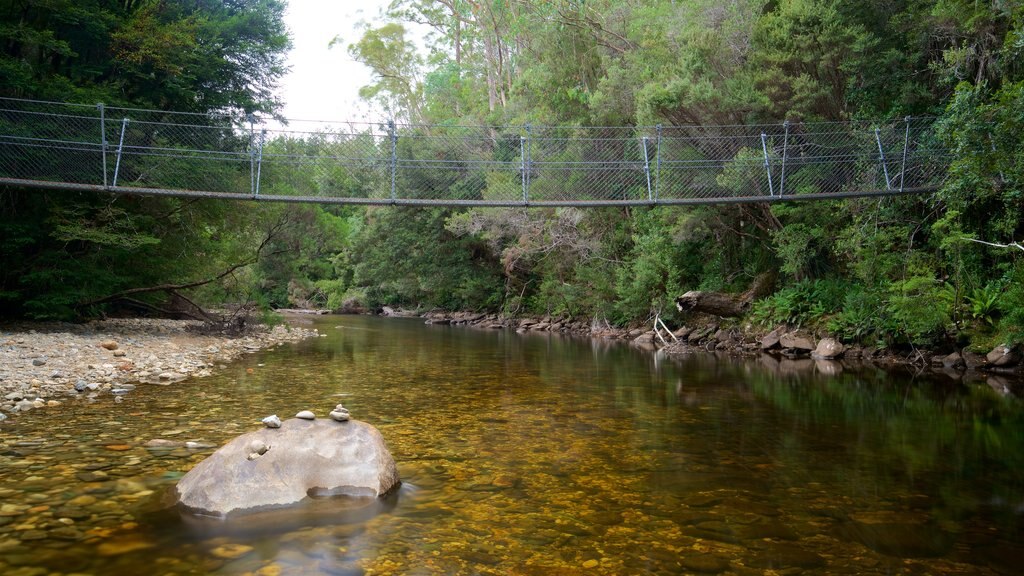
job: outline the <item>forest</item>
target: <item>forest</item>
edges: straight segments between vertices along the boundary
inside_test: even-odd
[[[937,136],[952,153],[944,186],[932,194],[826,201],[677,207],[551,208],[412,208],[263,204],[0,188],[0,317],[69,320],[129,312],[197,314],[226,304],[364,311],[385,306],[560,317],[624,326],[648,324],[656,314],[676,324],[686,321],[673,302],[687,290],[743,293],[759,278],[771,277],[770,290],[751,304],[743,323],[767,329],[782,322],[873,347],[983,348],[1024,339],[1024,37],[1024,13],[1018,0],[624,0],[394,0],[383,25],[365,27],[361,38],[333,45],[373,70],[374,80],[359,93],[401,122],[433,125],[680,126],[934,118]],[[278,89],[290,43],[281,0],[0,0],[0,97],[218,114],[242,124],[247,116],[279,114]],[[409,32],[411,23],[428,26],[427,53],[417,49]],[[303,146],[281,140],[267,146]]]

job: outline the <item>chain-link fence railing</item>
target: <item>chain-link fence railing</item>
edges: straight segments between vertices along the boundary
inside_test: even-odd
[[[236,117],[44,102],[0,98],[0,183],[140,193],[334,203],[522,206],[526,205],[687,204],[881,195],[930,190],[941,186],[950,160],[948,152],[935,136],[931,118],[910,118],[888,123],[788,123],[755,126],[629,127],[530,126],[502,127],[295,122],[286,125]]]

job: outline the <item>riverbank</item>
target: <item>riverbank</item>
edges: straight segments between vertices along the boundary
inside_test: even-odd
[[[0,326],[0,415],[0,420],[13,413],[62,404],[66,400],[83,396],[90,397],[105,393],[127,394],[139,384],[167,385],[192,377],[207,377],[218,368],[244,354],[318,335],[316,330],[280,325],[272,327],[260,326],[239,337],[204,333],[202,322],[192,321],[136,318],[99,320],[83,324],[53,323],[25,323]]]
[[[1020,346],[997,346],[986,354],[965,349],[951,351],[935,351],[916,349],[905,352],[885,348],[843,344],[830,336],[782,326],[767,331],[748,325],[738,325],[707,316],[695,316],[693,322],[671,331],[664,329],[657,333],[652,329],[612,327],[606,323],[551,318],[502,318],[494,314],[429,312],[420,316],[429,324],[442,324],[490,329],[513,329],[519,332],[555,332],[577,336],[627,341],[634,345],[652,349],[658,349],[671,356],[710,352],[748,357],[760,357],[768,364],[790,371],[815,370],[832,375],[844,369],[869,366],[887,370],[910,369],[917,373],[930,373],[963,383],[985,383],[1002,392],[1024,395],[1024,367]],[[392,311],[392,315],[401,316],[418,315]]]

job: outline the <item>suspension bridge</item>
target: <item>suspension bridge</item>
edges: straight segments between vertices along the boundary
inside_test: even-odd
[[[227,116],[0,98],[0,186],[93,192],[258,201],[377,205],[489,206],[495,207],[673,205],[765,202],[883,196],[934,191],[942,185],[950,159],[949,151],[935,136],[932,118],[907,118],[892,122],[782,123],[765,125],[600,127],[582,126],[472,126],[302,121],[282,122]]]

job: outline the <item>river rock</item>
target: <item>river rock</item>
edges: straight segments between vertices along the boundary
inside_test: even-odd
[[[960,352],[966,367],[971,370],[979,368],[986,364],[986,358],[965,348]]]
[[[1017,365],[1020,360],[1020,355],[1015,347],[1004,344],[996,347],[986,355],[986,360],[990,366],[999,367],[1012,367]]]
[[[345,408],[342,404],[338,404],[333,411],[331,411],[329,415],[331,419],[340,422],[345,422],[350,420],[350,414],[349,410]]]
[[[268,428],[281,428],[282,422],[277,415],[272,415],[262,419],[261,422]]]
[[[35,366],[42,366],[46,364],[47,360],[43,358],[36,358],[32,360],[32,365]]]
[[[315,415],[312,411],[308,410],[302,410],[295,415],[295,418],[306,420],[315,420]]]
[[[798,331],[783,334],[780,338],[779,342],[782,348],[806,352],[815,351],[815,346],[812,339],[808,336]]]
[[[828,360],[840,357],[844,354],[845,348],[842,343],[832,338],[825,338],[820,341],[812,354],[812,357],[818,359],[824,359]]]
[[[648,332],[643,332],[633,338],[632,342],[635,344],[652,344],[655,339],[655,335],[653,331]]]
[[[113,340],[108,339],[101,342],[99,345],[101,347],[108,350],[116,350],[119,346],[117,342]]]
[[[176,487],[177,503],[185,511],[202,515],[226,517],[297,504],[310,496],[345,496],[370,499],[385,495],[400,482],[395,462],[378,430],[365,422],[350,421],[342,425],[326,420],[288,419],[277,429],[263,429],[239,436],[202,461],[183,477]],[[251,460],[252,448],[261,444],[268,447],[263,455]]]
[[[761,339],[761,350],[769,350],[780,346],[780,339],[783,334],[785,334],[785,327],[779,327],[770,332]]]
[[[4,413],[0,412],[0,422],[1,422],[7,419],[7,417]]]
[[[961,368],[965,366],[964,360],[960,352],[954,351],[941,359],[941,365],[945,368],[950,369]]]

